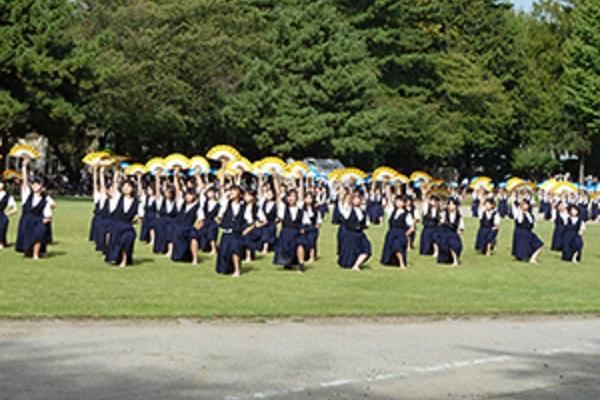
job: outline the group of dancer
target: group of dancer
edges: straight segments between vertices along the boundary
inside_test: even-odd
[[[240,276],[242,263],[254,260],[257,252],[267,253],[274,251],[274,263],[289,269],[295,267],[303,273],[305,264],[316,260],[319,228],[322,222],[322,211],[327,202],[323,187],[308,185],[302,180],[281,181],[279,176],[260,176],[252,189],[242,183],[242,174],[226,175],[223,170],[218,180],[211,180],[208,174],[185,174],[177,168],[171,177],[163,178],[161,170],[145,185],[140,174],[134,181],[125,179],[121,170],[116,170],[109,181],[104,167],[96,167],[93,171],[95,208],[90,231],[90,240],[94,241],[98,251],[104,253],[106,261],[124,267],[132,263],[136,234],[133,224],[137,219],[141,221],[140,240],[149,244],[155,254],[163,254],[175,261],[198,263],[200,251],[216,256],[216,272]],[[281,225],[278,233],[277,225]]]
[[[227,173],[227,162],[223,161],[217,174],[187,172],[177,168],[172,171],[159,170],[154,174],[126,176],[121,168],[93,167],[93,189],[94,209],[89,238],[107,262],[124,268],[133,263],[137,233],[134,224],[140,222],[139,239],[151,247],[152,251],[178,262],[198,264],[202,253],[214,256],[217,273],[241,276],[243,263],[254,261],[257,253],[267,254],[273,252],[273,263],[287,269],[301,272],[317,258],[320,226],[333,205],[332,223],[337,225],[337,263],[344,268],[360,271],[373,254],[367,232],[369,225],[388,223],[380,264],[408,269],[408,252],[415,247],[417,230],[421,229],[418,254],[435,257],[439,265],[459,266],[463,249],[464,218],[461,209],[461,197],[457,191],[420,193],[406,185],[384,182],[365,184],[329,182],[301,176],[285,177],[275,172],[255,175]],[[535,233],[534,195],[530,192],[498,192],[474,191],[471,212],[479,221],[474,250],[488,257],[495,253],[502,218],[512,218],[514,222],[512,254],[516,260],[537,263],[544,244]],[[51,226],[53,210],[57,205],[46,193],[43,180],[29,177],[28,160],[23,160],[22,167],[21,201],[22,211],[15,249],[35,259],[42,257],[52,240]],[[582,214],[582,200],[576,196],[539,197],[545,204],[541,214],[546,217],[546,207],[550,208],[549,217],[555,224],[551,250],[562,252],[562,259],[576,263],[582,259],[584,223],[596,214],[594,208],[589,214]],[[5,247],[9,216],[17,213],[17,204],[0,182],[0,246]]]

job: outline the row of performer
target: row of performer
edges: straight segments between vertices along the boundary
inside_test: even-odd
[[[241,177],[219,174],[220,178],[213,182],[205,175],[161,177],[159,173],[150,181],[126,178],[118,168],[110,175],[102,166],[93,169],[94,193],[94,208],[89,237],[106,261],[124,267],[132,264],[137,233],[133,223],[141,221],[140,240],[149,244],[155,253],[164,254],[175,261],[198,263],[200,254],[205,251],[215,256],[217,273],[239,276],[242,272],[242,263],[253,260],[258,252],[274,252],[273,263],[303,273],[305,264],[313,262],[318,254],[319,232],[323,220],[333,204],[332,222],[337,225],[337,262],[341,267],[359,271],[372,255],[372,247],[366,232],[370,224],[378,224],[387,220],[388,227],[380,260],[382,264],[406,269],[408,265],[408,252],[414,245],[420,227],[419,254],[435,256],[440,264],[458,266],[462,255],[464,224],[459,195],[442,198],[434,193],[424,193],[421,207],[417,207],[414,197],[389,185],[358,188],[336,185],[331,187],[302,178],[292,179],[275,175],[259,176],[253,190],[243,183]],[[22,166],[23,177],[21,191],[22,210],[15,249],[36,259],[44,255],[52,239],[52,213],[57,204],[46,194],[43,180],[29,179],[26,160]],[[582,256],[585,219],[578,204],[563,199],[552,205],[551,217],[555,224],[551,250],[562,251],[562,260],[579,262]],[[537,263],[544,244],[535,233],[535,216],[531,194],[513,194],[505,198],[514,222],[512,253],[515,259]],[[491,256],[496,247],[504,203],[482,194],[473,199],[478,209],[473,211],[479,222],[475,248],[484,255]],[[17,208],[14,200],[0,185],[0,245],[5,245],[9,214],[14,214]]]

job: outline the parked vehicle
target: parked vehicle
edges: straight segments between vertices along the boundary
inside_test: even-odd
[[[315,169],[317,173],[323,175],[327,175],[331,172],[337,169],[342,169],[346,167],[337,159],[330,159],[332,158],[324,159],[307,158],[302,160],[310,167]]]

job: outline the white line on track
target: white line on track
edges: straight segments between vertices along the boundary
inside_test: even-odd
[[[315,385],[306,386],[300,386],[288,389],[274,390],[268,390],[247,395],[236,395],[226,396],[224,400],[265,399],[274,397],[306,392],[311,389],[339,387],[357,383],[376,382],[381,382],[407,378],[412,374],[433,374],[457,369],[490,364],[507,362],[519,359],[519,357],[507,355],[492,357],[449,362],[423,367],[404,368],[402,372],[379,374],[371,377],[352,379],[348,378],[322,382]],[[557,348],[548,350],[536,352],[532,352],[531,355],[542,355],[549,356],[567,353],[586,351],[582,348]],[[588,349],[597,346],[583,346]]]

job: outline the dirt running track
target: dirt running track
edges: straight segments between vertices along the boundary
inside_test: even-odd
[[[240,322],[154,321],[0,321],[0,399],[129,399],[229,399],[503,399],[546,400],[559,399],[596,400],[600,398],[600,318],[531,318],[527,319],[490,320],[486,319],[437,321],[369,320],[319,320],[302,322],[282,321],[262,323]]]

